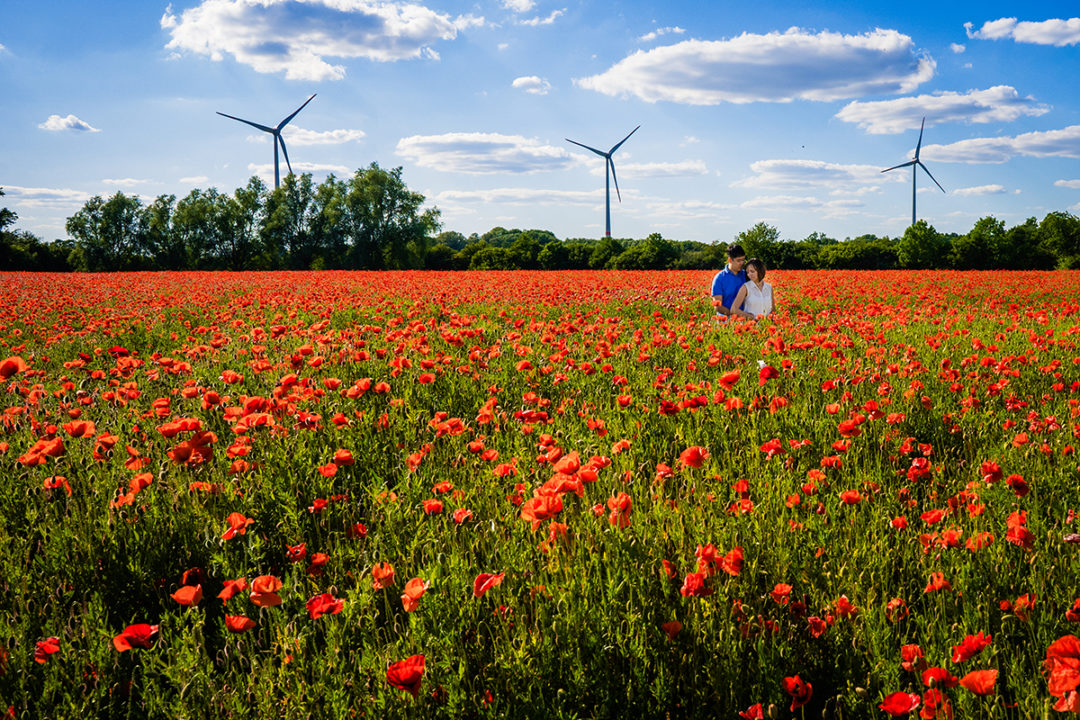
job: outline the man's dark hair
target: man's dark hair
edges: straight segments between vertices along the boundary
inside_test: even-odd
[[[727,249],[727,255],[729,259],[733,259],[739,257],[745,257],[745,252],[741,245],[737,243],[732,243]]]
[[[758,280],[763,280],[766,274],[766,270],[765,263],[761,260],[757,258],[752,258],[747,261],[746,266],[747,268],[752,267],[756,269],[758,276]]]

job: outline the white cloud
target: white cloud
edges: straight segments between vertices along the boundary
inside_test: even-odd
[[[1039,116],[1049,112],[1050,107],[1036,103],[1032,97],[1021,97],[1012,86],[1002,85],[982,90],[971,90],[966,93],[948,91],[884,101],[862,102],[851,102],[839,111],[836,117],[844,121],[855,123],[870,134],[891,134],[919,128],[923,117],[927,118],[928,125],[962,121],[972,123],[1009,122],[1023,116]]]
[[[534,27],[542,25],[550,25],[554,23],[557,18],[565,14],[566,8],[555,10],[546,17],[542,18],[537,16],[527,20],[523,20],[518,23],[521,25]]]
[[[812,34],[794,27],[784,33],[744,34],[730,40],[716,41],[686,40],[676,44],[633,53],[599,75],[574,79],[577,86],[614,96],[633,95],[647,102],[667,101],[695,105],[714,105],[722,103],[781,102],[796,100],[828,101],[874,94],[909,92],[934,75],[935,61],[917,52],[911,38],[896,31],[879,29],[858,36],[827,32]]]
[[[497,49],[501,51],[505,50],[509,47],[509,43],[503,42],[502,42],[497,45]]]
[[[131,178],[111,179],[106,178],[101,181],[104,185],[123,187],[130,187],[142,184],[147,184],[153,182],[149,180]]]
[[[1055,186],[1059,187],[1063,187],[1071,189],[1080,189],[1080,180],[1058,180],[1054,182]]]
[[[677,162],[631,163],[622,164],[616,163],[616,172],[619,177],[628,178],[656,178],[697,176],[707,174],[707,169],[703,160],[686,160]],[[590,170],[591,174],[601,176],[605,173],[604,163],[594,156],[590,156],[586,158],[581,158],[592,166]]]
[[[855,199],[846,199],[825,201],[812,196],[776,195],[774,196],[760,196],[741,203],[739,207],[746,209],[759,209],[778,211],[803,211],[812,210],[819,213],[825,218],[834,218],[847,216],[855,213],[857,208],[862,207],[862,203]]]
[[[310,173],[317,175],[328,174],[332,173],[340,177],[345,176],[351,176],[354,170],[342,165],[304,162],[291,163],[293,172],[297,174]],[[273,163],[260,164],[250,163],[248,169],[269,184],[273,182]],[[288,167],[282,159],[279,168],[279,173],[283,179],[288,172]]]
[[[599,189],[591,191],[576,191],[522,188],[499,188],[495,189],[461,191],[457,190],[442,191],[435,196],[438,202],[459,202],[493,204],[557,205],[595,206],[603,203],[604,197],[603,191]]]
[[[318,81],[342,79],[346,73],[344,65],[328,63],[327,58],[362,58],[383,62],[423,57],[437,57],[429,46],[440,40],[452,40],[466,27],[483,25],[484,19],[471,16],[452,17],[420,5],[369,0],[204,0],[201,4],[175,15],[169,6],[159,24],[172,36],[165,48],[209,56],[212,61],[221,61],[227,55],[261,73],[284,72],[287,79]]]
[[[545,79],[535,76],[523,76],[515,79],[511,85],[516,89],[521,89],[530,94],[541,95],[545,95],[551,90],[551,84]]]
[[[417,165],[441,171],[474,174],[513,173],[529,173],[565,169],[575,163],[575,158],[564,148],[548,145],[537,139],[494,133],[448,133],[440,135],[403,137],[397,144],[396,153]]]
[[[534,0],[500,0],[503,7],[516,13],[522,13],[530,11],[536,4]]]
[[[927,145],[922,148],[922,157],[940,162],[991,163],[1003,163],[1016,156],[1080,158],[1080,125],[1072,125],[1059,130],[1044,131],[1025,133],[1014,137],[974,138],[946,145]]]
[[[964,23],[968,37],[974,39],[1012,39],[1017,42],[1044,45],[1063,46],[1080,44],[1080,18],[1058,19],[1049,19],[1041,22],[1019,21],[1011,17],[985,22],[979,30],[973,31],[973,23]]]
[[[357,129],[339,129],[324,131],[315,131],[296,127],[286,126],[282,133],[288,145],[304,146],[319,145],[335,145],[358,141],[365,137],[365,133]],[[264,134],[268,140],[268,135]]]
[[[676,26],[671,27],[662,27],[639,37],[638,40],[642,42],[648,42],[653,40],[660,36],[671,33],[678,34],[682,34],[686,32],[686,29]]]
[[[951,43],[949,46],[950,50],[955,54],[961,54],[965,52],[966,46],[962,44],[955,43]]]
[[[206,176],[192,176],[190,177],[185,177],[179,178],[178,182],[185,185],[199,185],[207,182],[210,179]]]
[[[91,194],[83,191],[68,189],[4,186],[5,198],[5,203],[16,206],[65,209],[79,206],[91,198]]]
[[[38,125],[38,128],[50,131],[59,131],[70,130],[82,132],[101,132],[86,122],[71,114],[63,117],[53,113],[45,122]]]
[[[758,161],[750,165],[753,175],[732,183],[733,187],[767,188],[776,189],[805,189],[825,187],[839,189],[856,189],[891,181],[890,177],[882,174],[880,166],[857,164],[841,164],[815,160],[771,159]]]
[[[700,139],[694,136],[687,135],[679,145],[683,147],[694,144],[699,143]]]
[[[953,195],[962,196],[977,196],[1003,194],[1007,192],[1003,185],[997,184],[991,184],[989,185],[977,186],[957,189],[952,192]]]

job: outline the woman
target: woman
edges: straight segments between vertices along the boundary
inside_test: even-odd
[[[759,258],[752,258],[746,262],[746,270],[748,281],[740,288],[732,306],[732,314],[750,320],[766,317],[772,313],[775,309],[772,286],[764,281],[766,270],[765,264]]]

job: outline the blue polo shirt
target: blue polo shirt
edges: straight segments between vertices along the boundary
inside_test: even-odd
[[[744,268],[737,273],[732,273],[726,265],[713,279],[711,292],[712,296],[721,296],[721,301],[724,306],[730,310],[733,303],[739,290],[747,281],[747,276]]]

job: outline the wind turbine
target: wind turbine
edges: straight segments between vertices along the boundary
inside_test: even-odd
[[[916,183],[917,167],[921,167],[939,188],[944,194],[946,191],[935,179],[925,165],[919,158],[925,120],[925,115],[921,123],[919,139],[914,154],[913,160],[887,169],[882,171],[882,173],[912,165],[913,179],[912,202],[912,225],[916,224]]]
[[[292,174],[291,165],[283,138],[281,134],[283,127],[291,121],[317,94],[313,94],[303,104],[274,127],[270,127],[253,122],[244,119],[219,112],[216,114],[244,123],[273,135],[274,139],[274,171],[275,189],[280,186],[278,151],[279,143],[291,175]]]
[[[610,225],[610,181],[614,180],[616,190],[619,201],[621,202],[621,195],[619,191],[612,155],[641,126],[639,125],[606,153],[602,151],[572,140],[566,138],[567,141],[584,148],[600,156],[605,158],[605,237],[611,238]]]

